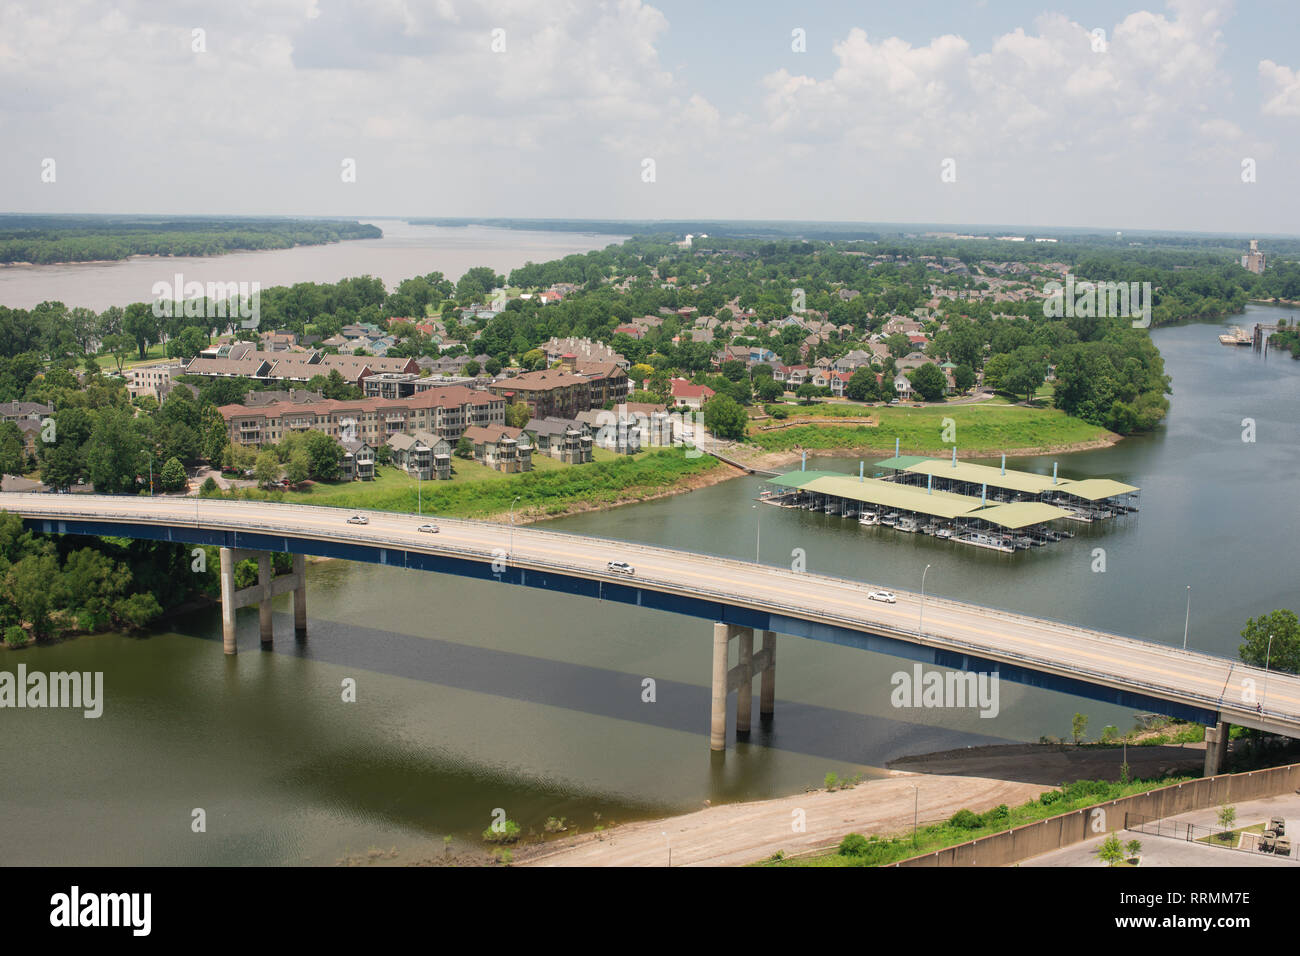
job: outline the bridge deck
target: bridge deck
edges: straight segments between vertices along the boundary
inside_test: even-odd
[[[962,602],[927,596],[923,604],[916,594],[898,591],[896,605],[866,601],[869,584],[671,549],[499,524],[439,518],[440,534],[419,533],[416,529],[429,518],[370,511],[368,525],[348,525],[349,511],[327,507],[221,500],[0,493],[0,509],[22,515],[30,527],[52,533],[104,534],[321,555],[500,580],[854,646],[963,670],[997,670],[1005,679],[1208,723],[1215,719],[1300,737],[1300,678],[1250,667],[1227,659]],[[636,568],[633,577],[607,570],[609,561],[627,561]]]

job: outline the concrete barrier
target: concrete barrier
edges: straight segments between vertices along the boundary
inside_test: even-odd
[[[1296,791],[1300,786],[1300,763],[1263,770],[1201,778],[1089,806],[930,853],[896,862],[892,866],[1002,866],[1053,851],[1110,832],[1124,829],[1127,814],[1132,813],[1148,818],[1161,818],[1235,802],[1242,802]]]

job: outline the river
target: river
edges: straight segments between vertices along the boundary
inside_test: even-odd
[[[788,795],[820,784],[825,774],[877,776],[892,757],[981,743],[1068,736],[1073,712],[1087,713],[1092,740],[1106,724],[1131,727],[1132,711],[1010,684],[1001,685],[999,716],[987,720],[972,712],[894,710],[889,675],[911,665],[892,658],[793,637],[779,641],[776,721],[719,758],[708,752],[710,625],[704,621],[499,585],[359,564],[324,562],[309,566],[309,639],[294,643],[288,599],[277,599],[275,652],[258,652],[256,610],[240,611],[240,656],[222,656],[218,611],[196,611],[145,637],[103,635],[2,655],[0,667],[105,672],[106,704],[99,719],[57,710],[2,710],[0,841],[6,863],[331,864],[342,859],[411,862],[474,843],[499,807],[528,832],[559,816],[583,828],[698,808],[704,803]],[[926,591],[1181,645],[1188,585],[1192,585],[1189,647],[1233,657],[1246,617],[1296,604],[1291,565],[1295,558],[1294,477],[1300,465],[1300,427],[1291,411],[1300,397],[1300,361],[1218,345],[1218,322],[1153,330],[1173,380],[1172,413],[1155,434],[1058,459],[1064,477],[1111,476],[1142,486],[1141,512],[1033,552],[1004,555],[806,513],[753,507],[758,480],[739,479],[671,498],[558,520],[549,527],[753,559],[760,515],[762,560],[788,565],[793,548],[805,550],[809,569],[915,590],[927,563]],[[1240,324],[1291,313],[1252,305]],[[839,458],[808,465],[856,473],[857,463]],[[1010,461],[1013,466],[1050,472],[1052,458]],[[342,702],[343,679],[356,679],[357,702]],[[654,703],[641,699],[646,677],[656,681]],[[1255,420],[1255,442],[1241,440],[1246,418]],[[205,811],[206,833],[191,827],[195,810]],[[1095,548],[1105,549],[1106,571],[1094,571]]]
[[[99,312],[110,306],[152,301],[155,282],[171,283],[178,272],[187,282],[258,282],[261,289],[304,282],[332,283],[346,277],[368,275],[382,279],[390,292],[404,279],[439,271],[454,282],[471,267],[488,265],[503,275],[529,261],[541,263],[623,242],[626,236],[507,229],[479,226],[447,227],[411,224],[401,219],[359,220],[381,228],[384,237],[278,250],[241,252],[209,257],[135,257],[118,261],[35,266],[15,265],[0,266],[0,304],[12,308],[30,308],[44,301],[61,301],[69,307],[87,307]]]

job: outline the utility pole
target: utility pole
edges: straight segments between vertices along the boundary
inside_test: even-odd
[[[921,587],[921,601],[919,625],[918,631],[923,633],[923,621],[925,597],[925,578],[931,565],[927,564],[923,572]]]
[[[1191,589],[1190,585],[1187,585],[1187,607],[1185,621],[1185,628],[1183,648],[1186,651],[1188,636],[1188,632],[1190,617],[1190,593]]]

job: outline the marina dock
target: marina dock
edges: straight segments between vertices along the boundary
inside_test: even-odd
[[[771,479],[761,499],[776,505],[826,513],[856,520],[862,525],[890,527],[900,532],[927,534],[975,547],[1007,553],[1043,546],[1074,536],[1063,525],[1068,522],[1093,523],[1137,512],[1139,488],[1112,479],[1096,478],[1076,480],[959,461],[899,456],[876,463],[877,477],[822,471],[794,471]]]

